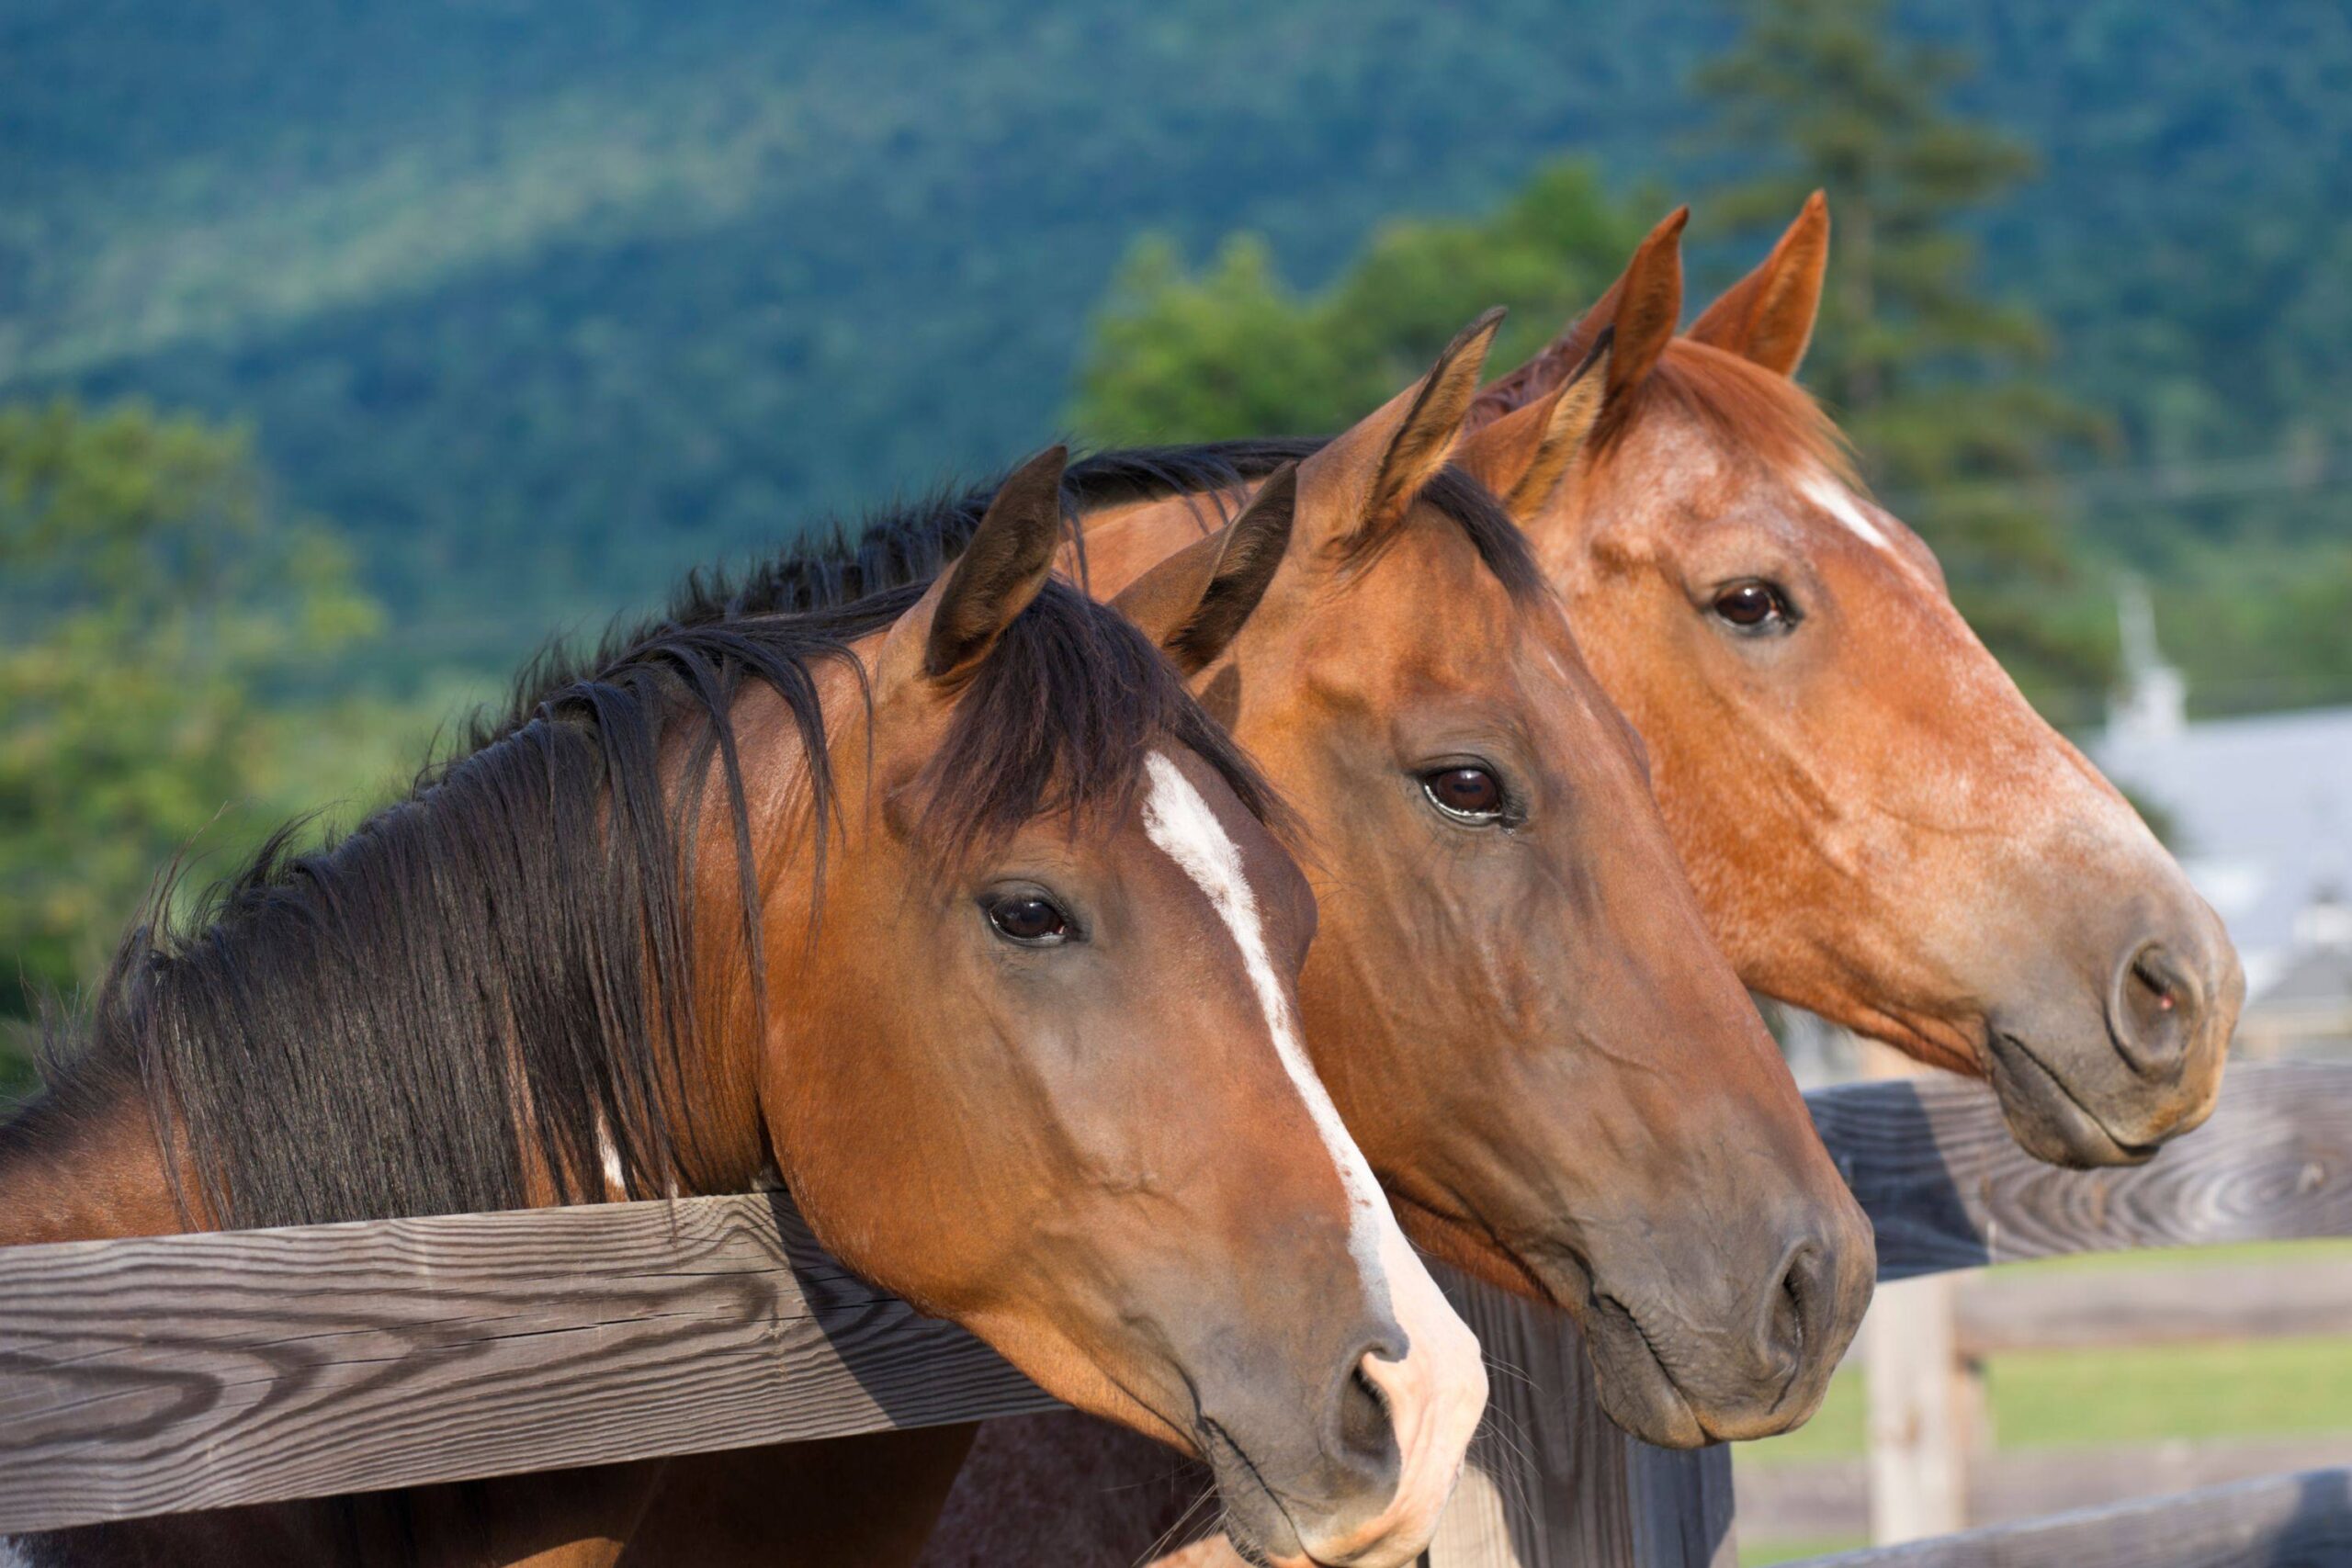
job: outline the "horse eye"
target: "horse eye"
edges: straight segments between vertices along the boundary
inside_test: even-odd
[[[1712,604],[1713,612],[1732,626],[1748,630],[1792,620],[1786,600],[1777,586],[1758,581],[1747,581],[1732,585],[1720,592]]]
[[[1505,803],[1504,790],[1495,774],[1483,767],[1458,766],[1442,769],[1424,775],[1422,783],[1426,794],[1434,805],[1453,817],[1478,820],[1491,820],[1500,816]]]
[[[990,923],[1002,935],[1014,942],[1033,945],[1053,945],[1066,940],[1069,926],[1064,912],[1048,898],[1031,894],[1016,894],[998,897],[986,908]]]

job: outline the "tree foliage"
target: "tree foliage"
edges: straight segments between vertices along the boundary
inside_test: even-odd
[[[1563,160],[1547,165],[1495,213],[1471,220],[1393,220],[1377,230],[1364,249],[1327,288],[1303,294],[1283,283],[1267,242],[1248,232],[1228,238],[1203,268],[1188,268],[1172,241],[1158,234],[1138,242],[1114,281],[1080,367],[1071,421],[1087,438],[1110,442],[1210,440],[1253,434],[1331,433],[1353,423],[1425,371],[1440,349],[1482,309],[1507,302],[1514,313],[1495,353],[1498,364],[1532,351],[1605,288],[1645,228],[1640,206],[1611,196],[1589,163]]]
[[[1487,209],[1563,149],[1679,200],[1726,172],[1789,175],[1763,220],[1784,222],[1804,179],[1781,148],[1687,138],[1710,113],[1690,76],[1739,32],[1722,0],[1500,0],[1469,8],[1381,0],[1122,7],[1093,0],[922,0],[780,6],[753,0],[246,0],[196,27],[124,28],[119,7],[0,0],[12,68],[0,130],[0,397],[130,395],[253,422],[285,493],[345,527],[396,624],[372,662],[506,664],[556,619],[605,614],[690,562],[771,543],[820,511],[1004,461],[1043,440],[1084,348],[1085,313],[1138,231],[1156,229],[1193,259],[1231,231],[1259,232],[1291,286],[1319,291],[1387,215]],[[1920,100],[2031,145],[2039,172],[1988,196],[1958,231],[1984,242],[1983,299],[2028,299],[2055,327],[2045,379],[2110,420],[2124,446],[2086,461],[2162,479],[2124,489],[2019,480],[1996,500],[2073,498],[2081,537],[2147,575],[2194,701],[2262,702],[2282,676],[2305,701],[2352,696],[2315,659],[2324,626],[2267,613],[2266,586],[2340,557],[2352,456],[2352,159],[2320,154],[2352,137],[2352,10],[2336,0],[1984,0],[1894,9],[1883,59],[1982,62]],[[1509,291],[1521,331],[1546,326],[1541,293]],[[2283,455],[2291,473],[2256,489],[2234,471]],[[1926,135],[1912,141],[1912,171],[1948,180]]]
[[[63,402],[0,406],[0,1016],[26,1011],[35,990],[68,987],[94,973],[107,944],[162,868],[227,811],[274,795],[290,775],[315,778],[320,735],[286,717],[288,705],[316,704],[318,662],[375,629],[378,609],[355,585],[349,554],[324,525],[274,506],[242,433],[130,404],[99,412]],[[210,843],[234,842],[256,825],[241,818]]]
[[[1734,46],[1694,73],[1695,92],[1714,109],[1709,142],[1742,173],[1702,205],[1701,219],[1753,236],[1778,231],[1813,188],[1828,191],[1835,231],[1822,315],[1803,376],[1856,443],[1871,480],[1939,551],[1956,598],[1989,645],[2028,688],[2098,688],[2109,677],[2112,655],[2105,621],[2086,601],[2062,491],[2045,482],[2067,455],[2098,445],[2102,424],[2051,383],[2046,327],[2025,304],[1991,299],[1982,286],[1971,218],[2011,194],[2034,170],[2033,157],[2011,136],[1953,111],[1950,100],[1972,69],[1958,51],[1897,38],[1885,0],[1733,0],[1743,30]]]

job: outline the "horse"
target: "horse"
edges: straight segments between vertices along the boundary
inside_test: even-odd
[[[1064,567],[1142,625],[1172,627],[1162,646],[1298,814],[1322,922],[1300,982],[1306,1048],[1416,1243],[1476,1275],[1571,1313],[1586,1325],[1608,1408],[1625,1426],[1670,1446],[1780,1431],[1809,1416],[1858,1322],[1874,1273],[1872,1242],[1750,999],[1711,944],[1649,795],[1635,739],[1600,694],[1525,542],[1488,492],[1451,464],[1496,320],[1465,330],[1424,378],[1333,442],[1284,457],[1235,446],[1103,453],[1070,469],[1066,501],[1084,526]],[[801,1455],[769,1450],[680,1464],[629,1565],[766,1560],[758,1522]],[[1057,1416],[989,1425],[980,1442],[1067,1440],[1098,1451],[1114,1439],[1098,1425]],[[1227,576],[1267,570],[1272,578],[1238,629],[1217,612]],[[861,570],[927,557],[940,540],[866,540]],[[904,1495],[847,1503],[881,1525],[933,1506]],[[1167,1495],[1155,1486],[1092,1499],[1149,1514]],[[1168,1457],[1134,1443],[1131,1472],[1148,1480],[1169,1471]],[[1570,401],[1556,410],[1564,442],[1592,407]],[[904,1561],[872,1542],[837,1561]],[[1024,1538],[1021,1561],[1052,1561],[1053,1548]],[[1216,501],[1245,489],[1249,504],[1221,513]]]
[[[1792,379],[1811,336],[1827,257],[1826,198],[1815,194],[1768,257],[1679,335],[1681,210],[1647,236],[1617,284],[1544,351],[1478,397],[1457,459],[1499,495],[1568,611],[1593,673],[1641,737],[1659,806],[1716,940],[1748,987],[1895,1044],[1922,1061],[1991,1078],[2015,1137],[2040,1157],[2070,1167],[2136,1162],[2210,1113],[2244,982],[2226,932],[2127,804],[2025,701],[1955,610],[1927,546],[1865,494],[1835,427]],[[992,1425],[951,1502],[924,1568],[993,1562],[1028,1550],[1047,1526],[1007,1498],[1086,1503],[1053,1525],[1061,1561],[1133,1553],[1174,1512],[1164,1465],[1134,1446],[1026,1420]],[[1250,467],[1262,473],[1315,447],[1312,442],[1261,442]]]
[[[0,1134],[0,1242],[23,1243],[743,1190],[772,1170],[841,1260],[927,1312],[961,1322],[1060,1399],[1206,1457],[1239,1529],[1270,1560],[1401,1564],[1426,1542],[1486,1397],[1477,1347],[1412,1253],[1298,1043],[1296,976],[1316,919],[1313,893],[1278,838],[1278,801],[1142,631],[1053,577],[1064,454],[1052,450],[1005,479],[950,570],[794,615],[754,609],[724,583],[692,582],[672,613],[609,641],[591,662],[548,661],[525,674],[514,709],[337,844],[299,855],[277,839],[189,921],[156,914],[128,936],[52,1088]],[[31,1544],[44,1562],[607,1562],[637,1526],[659,1463],[68,1531]],[[1225,578],[1219,625],[1248,615],[1250,584]]]
[[[1828,258],[1829,208],[1817,191],[1765,259],[1679,334],[1683,209],[1657,225],[1603,298],[1544,351],[1483,392],[1471,423],[1498,450],[1608,334],[1613,343],[1599,419],[1563,476],[1513,491],[1519,520],[1575,618],[1597,677],[1647,745],[1658,803],[1717,940],[1747,985],[1941,1067],[1989,1079],[2018,1143],[2041,1159],[2070,1168],[2137,1164],[2211,1114],[2245,985],[2224,927],[2120,792],[2033,710],[1954,607],[1931,549],[1863,489],[1834,425],[1793,379],[1812,335]]]

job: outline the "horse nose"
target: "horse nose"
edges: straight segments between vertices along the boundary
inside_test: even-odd
[[[1399,1568],[1419,1559],[1453,1490],[1468,1441],[1485,1407],[1487,1383],[1477,1341],[1449,1312],[1439,1319],[1408,1303],[1397,1342],[1370,1345],[1334,1390],[1327,1446],[1332,1470],[1360,1494],[1385,1497],[1385,1504],[1368,1517],[1353,1509],[1294,1508],[1303,1562],[1356,1568]],[[1424,1280],[1430,1307],[1442,1300]]]
[[[1759,1355],[1771,1386],[1782,1390],[1794,1383],[1805,1369],[1807,1346],[1822,1342],[1831,1311],[1832,1284],[1826,1247],[1809,1237],[1793,1245],[1784,1258],[1776,1287],[1767,1292],[1760,1305]]]
[[[2184,952],[2173,943],[2149,939],[2128,950],[2110,978],[2108,1018],[2115,1047],[2135,1072],[2144,1077],[2169,1080],[2178,1078],[2191,1056],[2205,1042],[2206,1026],[2212,1015],[2214,985],[2199,972],[2216,968],[2210,955]]]
[[[1335,1389],[1327,1425],[1328,1447],[1355,1481],[1367,1485],[1385,1478],[1392,1483],[1401,1456],[1387,1396],[1369,1373],[1375,1361],[1401,1360],[1403,1347],[1385,1344],[1367,1347],[1345,1370]]]
[[[1849,1198],[1842,1204],[1830,1205],[1800,1220],[1781,1255],[1777,1273],[1757,1306],[1756,1350],[1765,1386],[1772,1391],[1771,1413],[1798,1419],[1819,1396],[1858,1328],[1877,1272],[1874,1238],[1869,1220]]]
[[[1269,1384],[1255,1384],[1218,1402],[1224,1411],[1207,1423],[1205,1447],[1232,1520],[1261,1560],[1281,1567],[1359,1560],[1346,1551],[1377,1543],[1385,1532],[1375,1522],[1392,1510],[1408,1478],[1409,1430],[1418,1419],[1418,1390],[1396,1384],[1394,1373],[1408,1359],[1404,1335],[1375,1335],[1344,1356],[1319,1393],[1300,1388],[1285,1396]],[[1280,1427],[1304,1416],[1295,1430],[1304,1446],[1287,1447],[1279,1437]]]

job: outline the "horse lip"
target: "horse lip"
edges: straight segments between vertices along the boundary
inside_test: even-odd
[[[1580,1255],[1565,1247],[1546,1247],[1532,1257],[1521,1258],[1521,1267],[1537,1280],[1555,1306],[1571,1312],[1589,1342],[1586,1351],[1597,1382],[1606,1381],[1593,1350],[1610,1339],[1612,1371],[1622,1374],[1634,1359],[1623,1354],[1634,1346],[1639,1346],[1638,1375],[1656,1396],[1647,1399],[1669,1427],[1699,1433],[1702,1441],[1712,1437],[1671,1372],[1639,1316],[1623,1299],[1599,1288],[1594,1271]]]
[[[1260,1562],[1278,1557],[1287,1560],[1310,1559],[1304,1545],[1304,1538],[1280,1494],[1267,1483],[1245,1450],[1213,1418],[1203,1416],[1194,1436],[1204,1456],[1212,1459],[1211,1469],[1220,1493],[1226,1495],[1228,1534],[1237,1551],[1250,1562]],[[1250,1486],[1289,1533],[1295,1551],[1282,1551],[1242,1538],[1232,1537],[1231,1493],[1227,1467],[1213,1462],[1219,1453],[1229,1457],[1239,1476],[1246,1477]]]
[[[1997,1029],[1987,1031],[1987,1051],[1994,1087],[2005,1104],[2011,1093],[2038,1100],[2045,1110],[2055,1104],[2072,1111],[2076,1120],[2121,1157],[2097,1162],[2126,1166],[2143,1164],[2153,1157],[2160,1145],[2130,1141],[2117,1134],[2098,1113],[2086,1105],[2066,1084],[2019,1036]]]

